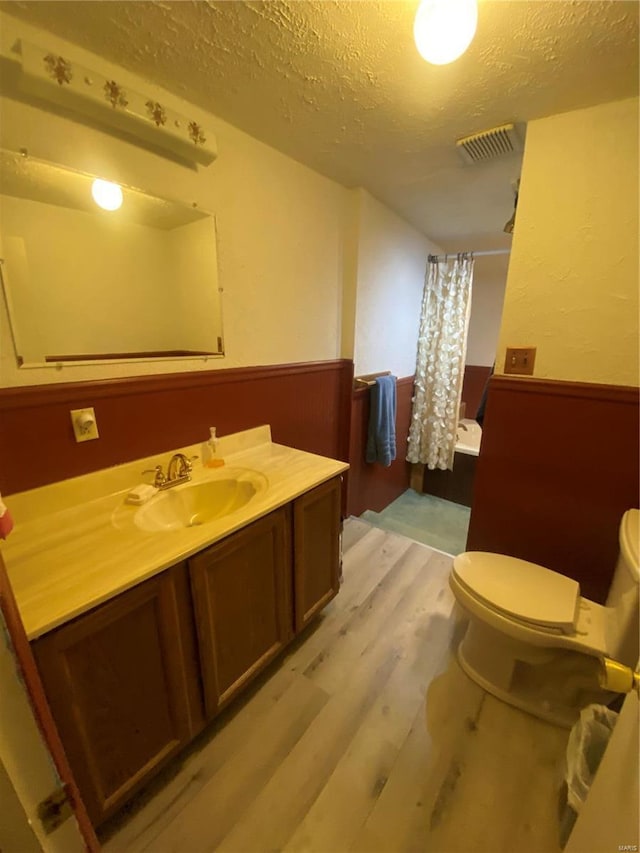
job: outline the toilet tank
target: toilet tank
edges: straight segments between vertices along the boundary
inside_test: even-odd
[[[613,609],[608,620],[607,647],[610,657],[634,668],[639,658],[639,642],[638,638],[639,628],[639,598],[638,594],[640,571],[639,565],[640,509],[629,509],[622,517],[619,533],[619,553],[613,579],[606,602],[606,606]]]

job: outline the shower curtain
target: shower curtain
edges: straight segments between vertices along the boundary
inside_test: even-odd
[[[423,295],[417,357],[415,388],[407,458],[409,462],[426,464],[429,469],[453,469],[456,435],[465,361],[474,263],[472,255],[464,253],[442,261],[430,255]]]

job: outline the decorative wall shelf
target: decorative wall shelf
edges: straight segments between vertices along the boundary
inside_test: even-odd
[[[79,64],[69,58],[22,40],[21,44],[22,66],[21,86],[26,91],[138,137],[146,142],[169,151],[183,158],[207,166],[217,157],[217,149],[214,135],[193,118],[178,113],[153,98]]]

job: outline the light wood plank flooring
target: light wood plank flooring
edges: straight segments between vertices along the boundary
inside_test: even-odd
[[[401,536],[349,518],[344,531],[344,582],[339,596],[279,663],[273,666],[243,698],[219,718],[186,754],[168,769],[109,830],[105,852],[194,853],[205,851],[320,853],[430,851],[448,853],[558,853],[558,792],[567,732],[553,728],[486,695],[460,671],[452,652],[458,630],[447,580],[452,558]]]

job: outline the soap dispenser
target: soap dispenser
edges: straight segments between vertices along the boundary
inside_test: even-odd
[[[203,444],[202,451],[202,458],[204,467],[214,468],[224,465],[224,460],[219,457],[218,452],[218,440],[215,427],[210,427],[210,438]]]

